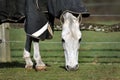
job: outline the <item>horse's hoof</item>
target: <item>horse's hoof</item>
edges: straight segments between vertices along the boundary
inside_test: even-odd
[[[36,71],[46,71],[46,66],[37,66],[35,67]]]
[[[25,69],[30,70],[34,69],[33,68],[33,66],[31,65],[28,66],[27,64],[25,67]]]

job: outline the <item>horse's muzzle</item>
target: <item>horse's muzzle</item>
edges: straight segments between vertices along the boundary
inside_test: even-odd
[[[67,67],[65,67],[67,71],[74,71],[78,70],[79,66],[78,64],[76,65],[73,67],[72,67],[68,65],[65,66]]]

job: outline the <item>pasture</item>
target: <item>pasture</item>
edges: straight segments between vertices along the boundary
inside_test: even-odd
[[[47,70],[45,71],[38,72],[33,69],[34,70],[25,70],[24,67],[25,63],[23,57],[22,59],[24,45],[25,41],[25,34],[23,29],[10,29],[10,41],[12,62],[10,63],[0,63],[0,80],[120,80],[120,32],[112,32],[108,33],[102,32],[86,31],[82,31],[82,39],[79,56],[79,70],[75,71],[66,71],[64,68],[64,56],[61,41],[61,31],[55,31],[54,34],[54,38],[51,40],[42,41],[40,44],[40,48],[43,61],[48,65]]]

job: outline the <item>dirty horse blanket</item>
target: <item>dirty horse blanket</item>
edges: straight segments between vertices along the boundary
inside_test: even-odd
[[[48,18],[44,12],[45,10],[49,10],[48,11],[47,15],[52,16],[54,18],[60,18],[61,14],[66,11],[68,11],[72,13],[77,14],[82,13],[83,18],[84,17],[88,17],[89,15],[89,14],[86,8],[81,0],[45,0],[47,1],[43,0],[0,0],[0,21],[1,23],[6,22],[23,22],[25,18],[25,30],[28,35],[31,35],[37,32],[42,28],[46,26],[48,23],[49,21],[49,23],[54,22],[53,19]],[[43,35],[39,36],[40,39],[44,39],[48,38],[48,32],[46,29]],[[43,4],[44,2],[44,6]]]

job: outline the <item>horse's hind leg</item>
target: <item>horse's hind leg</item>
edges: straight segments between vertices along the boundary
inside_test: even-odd
[[[36,70],[45,70],[46,68],[46,66],[42,60],[41,57],[39,49],[39,40],[37,39],[33,39],[33,45],[34,53],[33,57],[36,62],[36,68],[35,66]]]
[[[31,37],[27,35],[26,38],[25,49],[24,50],[23,57],[25,60],[26,64],[25,68],[30,69],[34,68],[33,67],[33,63],[30,56],[30,52],[31,48],[32,38]]]

